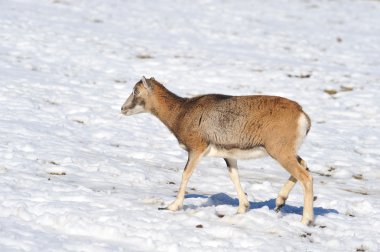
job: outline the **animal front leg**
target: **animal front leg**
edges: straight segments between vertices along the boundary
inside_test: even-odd
[[[239,202],[239,206],[237,212],[238,213],[246,213],[249,208],[249,202],[246,195],[241,186],[241,184],[239,178],[237,164],[237,160],[235,159],[226,158],[224,159],[227,165],[230,177],[234,185],[238,195]]]
[[[176,211],[180,209],[183,205],[184,198],[186,189],[186,187],[191,176],[202,155],[201,153],[189,153],[189,155],[187,163],[185,167],[182,175],[182,179],[178,193],[176,198],[171,204],[164,208],[159,208],[159,210],[169,210]]]

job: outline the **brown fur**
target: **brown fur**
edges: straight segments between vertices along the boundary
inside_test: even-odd
[[[234,149],[243,150],[252,150],[258,147],[264,148],[268,154],[278,161],[291,175],[290,182],[300,180],[305,190],[312,190],[312,179],[310,175],[297,160],[297,139],[299,138],[298,123],[301,114],[305,115],[307,122],[306,135],[311,125],[309,116],[304,112],[298,103],[282,97],[257,95],[247,96],[232,96],[216,94],[203,95],[191,98],[182,98],[167,90],[164,86],[153,79],[146,80],[146,85],[140,80],[134,88],[135,95],[132,102],[126,102],[121,109],[125,114],[136,105],[144,106],[144,112],[150,112],[162,121],[178,139],[179,143],[185,146],[189,153],[189,160],[185,170],[182,188],[186,186],[187,181],[201,156],[205,155],[209,146],[215,146],[219,149],[228,150]],[[310,201],[310,195],[305,194],[305,202]],[[187,166],[191,166],[190,172],[186,173]],[[310,213],[310,203],[307,209]]]
[[[276,153],[284,149],[292,148],[296,137],[296,132],[289,134],[289,131],[295,131],[297,127],[297,119],[300,113],[303,113],[301,106],[293,101],[281,97],[260,95],[254,96],[230,96],[214,94],[204,95],[191,98],[181,98],[167,90],[163,85],[152,79],[153,87],[153,99],[146,101],[146,109],[152,113],[164,123],[178,139],[180,143],[186,146],[188,150],[200,147],[195,145],[201,144],[205,147],[212,144],[228,149],[232,148],[247,149],[253,148],[257,146],[263,146],[267,149],[274,149],[272,152]],[[273,139],[273,135],[278,136]]]

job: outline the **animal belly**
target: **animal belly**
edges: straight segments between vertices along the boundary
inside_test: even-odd
[[[268,154],[265,149],[265,148],[261,147],[257,147],[250,149],[243,149],[245,150],[235,148],[231,149],[226,149],[214,146],[215,145],[209,145],[208,149],[205,155],[205,156],[216,157],[230,158],[237,159],[254,159],[262,157],[269,155]]]

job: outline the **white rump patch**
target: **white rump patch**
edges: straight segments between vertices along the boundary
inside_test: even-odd
[[[266,156],[268,155],[264,147],[256,147],[251,149],[243,150],[236,148],[231,149],[227,149],[219,148],[214,145],[209,145],[208,149],[206,152],[205,156],[216,157],[228,158],[239,159],[254,159]]]
[[[301,113],[299,118],[298,121],[298,134],[296,142],[296,149],[298,150],[300,147],[307,133],[307,132],[309,125],[308,121],[304,113]]]

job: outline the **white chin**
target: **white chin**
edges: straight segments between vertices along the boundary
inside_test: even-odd
[[[144,107],[139,105],[137,106],[133,107],[135,108],[130,109],[126,112],[123,112],[123,114],[127,116],[137,114],[146,112]]]

